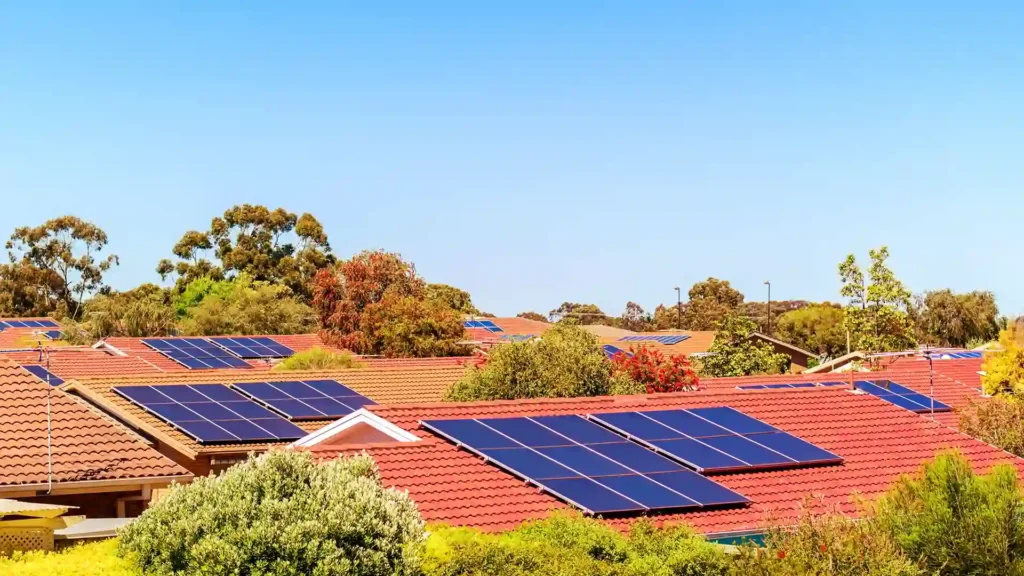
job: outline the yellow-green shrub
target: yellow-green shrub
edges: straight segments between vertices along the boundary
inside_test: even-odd
[[[141,572],[128,560],[120,557],[115,553],[118,545],[116,539],[75,546],[56,553],[35,552],[25,553],[16,553],[10,558],[0,557],[0,575],[21,576],[141,576]]]
[[[363,368],[365,364],[357,360],[352,354],[345,352],[336,353],[319,347],[313,348],[297,353],[275,365],[273,369],[282,371],[301,370],[343,369],[352,368]]]

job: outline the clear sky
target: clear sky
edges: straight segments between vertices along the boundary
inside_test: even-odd
[[[500,315],[549,310],[565,300],[595,303],[617,315],[629,299],[648,307],[675,300],[674,289],[710,276],[728,279],[751,300],[764,300],[763,280],[771,280],[773,299],[838,300],[837,263],[850,251],[865,260],[868,248],[888,244],[896,273],[913,289],[993,290],[1004,313],[1024,313],[1024,161],[1024,5],[1018,2],[549,2],[301,2],[101,2],[7,2],[0,13],[0,233],[68,212],[104,227],[122,264],[109,278],[119,290],[158,278],[153,269],[186,229],[206,229],[211,218],[237,202],[259,203],[317,215],[340,257],[371,247],[401,252],[429,279],[467,288],[480,308]]]

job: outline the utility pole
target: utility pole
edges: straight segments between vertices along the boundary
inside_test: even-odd
[[[677,330],[681,330],[682,326],[681,317],[681,295],[680,286],[673,287],[677,293]]]
[[[767,285],[768,289],[767,314],[767,331],[766,335],[770,337],[771,335],[771,286],[770,281],[765,281],[764,284]]]

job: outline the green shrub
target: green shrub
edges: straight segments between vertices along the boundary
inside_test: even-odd
[[[566,514],[528,523],[503,534],[486,534],[472,529],[439,527],[432,531],[424,556],[423,569],[425,576],[580,576],[722,576],[728,573],[730,561],[720,549],[684,527],[659,529],[645,521],[638,521],[626,537],[600,521]]]
[[[188,485],[175,487],[122,532],[120,552],[132,555],[147,574],[156,576],[229,575],[297,576],[369,575],[404,575],[417,573],[424,526],[413,503],[405,493],[381,487],[376,466],[368,456],[347,457],[319,464],[306,452],[274,451],[228,469],[221,476],[200,478]]]
[[[337,353],[318,347],[313,348],[297,353],[275,365],[273,369],[282,371],[301,370],[312,370],[358,368],[363,368],[365,364],[357,360],[352,354],[345,352]]]
[[[128,560],[120,557],[116,553],[118,543],[113,539],[99,542],[75,546],[56,553],[36,552],[16,553],[10,558],[0,557],[0,574],[16,576],[141,576],[141,572]]]
[[[1024,456],[1024,401],[1013,395],[993,397],[974,403],[960,411],[959,429],[964,433],[1019,456]]]
[[[958,452],[944,452],[923,466],[921,472],[915,477],[905,476],[876,504],[871,523],[884,534],[890,535],[912,560],[919,562],[930,574],[945,575],[984,574],[1001,575],[1024,574],[1024,500],[1019,489],[1016,469],[1009,465],[999,465],[986,475],[975,475],[966,459]]]

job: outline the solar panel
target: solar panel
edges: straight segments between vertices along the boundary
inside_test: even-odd
[[[62,336],[62,330],[50,330],[48,331],[42,332],[43,336],[51,340],[59,340]]]
[[[112,388],[115,392],[187,434],[202,444],[233,442],[291,441],[305,436],[305,431],[278,415],[222,384],[196,384],[190,385],[134,386]]]
[[[56,328],[60,326],[57,323],[51,320],[13,320],[0,321],[0,326],[8,328]]]
[[[593,414],[591,419],[700,472],[709,473],[753,469],[773,469],[842,462],[840,457],[729,407],[712,407],[683,410],[671,410]]]
[[[618,341],[628,342],[653,341],[668,345],[675,345],[691,337],[688,335],[665,335],[661,336],[655,335],[630,335],[619,338]]]
[[[240,358],[246,359],[271,358],[285,358],[293,355],[294,351],[290,348],[279,343],[268,337],[211,337],[209,340]]]
[[[223,348],[204,338],[176,338],[172,339],[154,338],[142,339],[144,344],[156,350],[165,356],[191,369],[234,368],[251,368],[251,366]]]
[[[63,384],[64,380],[58,377],[41,365],[22,365],[23,368],[37,377],[44,382],[49,384],[52,386],[58,386]]]
[[[601,514],[745,504],[749,502],[747,498],[580,416],[564,416],[424,421],[422,426],[589,513]]]
[[[840,385],[844,384],[841,382],[824,382],[820,383],[806,382],[801,382],[797,383],[787,383],[765,384],[741,385],[736,388],[742,390],[778,389],[790,389],[794,388],[798,389],[805,388],[826,387]]]
[[[617,354],[621,352],[626,354],[628,356],[632,356],[632,354],[610,344],[605,344],[602,348],[605,354],[608,358],[612,358]]]
[[[891,403],[916,413],[939,412],[948,412],[952,409],[947,405],[889,380],[871,381],[859,381],[855,383],[856,388]]]
[[[465,328],[477,328],[481,327],[478,321],[472,320],[468,320],[463,322],[463,324]]]
[[[308,381],[279,381],[234,383],[232,387],[259,402],[272,408],[294,420],[339,418],[347,415],[375,402],[333,380],[310,380]]]

